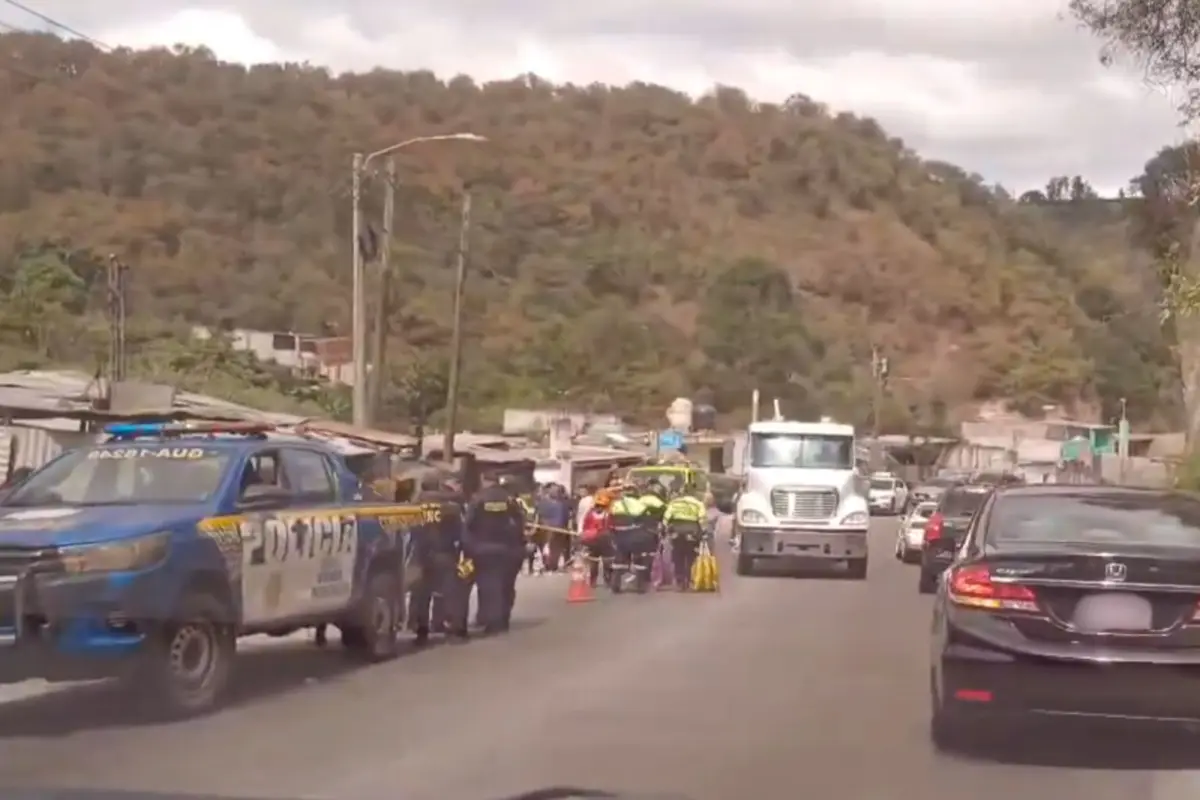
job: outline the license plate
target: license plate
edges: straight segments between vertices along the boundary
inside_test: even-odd
[[[1129,632],[1145,632],[1151,630],[1153,623],[1153,612],[1151,603],[1145,598],[1135,594],[1111,592],[1087,595],[1078,602],[1074,611],[1072,623],[1080,631],[1086,633]]]

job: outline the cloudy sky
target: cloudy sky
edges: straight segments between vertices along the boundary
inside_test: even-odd
[[[1144,86],[1133,70],[1104,69],[1097,60],[1097,44],[1063,14],[1063,0],[606,0],[600,3],[536,0],[20,0],[25,4],[108,44],[133,45],[205,44],[221,58],[245,62],[290,60],[356,70],[380,66],[495,79],[531,72],[555,81],[623,83],[639,79],[699,93],[715,83],[740,86],[758,100],[781,100],[798,91],[842,110],[872,115],[926,156],[952,162],[1017,191],[1040,186],[1052,174],[1082,174],[1105,192],[1121,188],[1159,146],[1181,140],[1169,93]],[[46,29],[46,24],[1,0],[0,22]]]

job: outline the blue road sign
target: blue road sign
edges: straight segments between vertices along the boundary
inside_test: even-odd
[[[678,450],[682,448],[684,444],[683,435],[678,431],[671,429],[667,429],[660,432],[658,436],[658,445],[660,450]]]

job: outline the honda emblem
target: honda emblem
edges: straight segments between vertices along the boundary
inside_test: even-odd
[[[1126,564],[1114,562],[1106,564],[1105,575],[1106,580],[1114,582],[1122,582],[1126,580],[1127,574],[1127,569]]]

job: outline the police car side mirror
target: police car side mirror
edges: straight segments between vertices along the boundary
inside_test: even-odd
[[[253,485],[246,488],[238,502],[238,508],[248,510],[280,508],[290,500],[290,496],[286,491],[279,487],[271,485]]]

